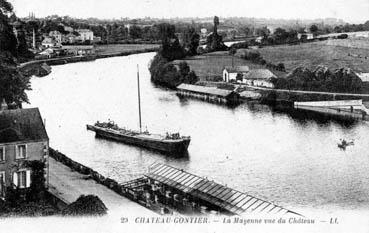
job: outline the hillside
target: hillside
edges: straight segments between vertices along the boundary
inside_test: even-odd
[[[287,71],[288,72],[300,66],[306,67],[312,69],[319,65],[323,65],[329,67],[329,69],[338,69],[344,67],[352,68],[356,72],[362,72],[366,73],[369,72],[369,39],[345,39],[343,40],[331,40],[295,45],[286,45],[270,47],[265,47],[258,50],[264,58],[264,59],[273,63],[284,63]]]

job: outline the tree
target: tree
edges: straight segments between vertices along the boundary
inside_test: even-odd
[[[267,38],[270,34],[270,30],[266,27],[260,27],[262,28],[257,28],[256,31],[256,35],[259,36],[264,37],[262,38]]]
[[[196,55],[197,53],[197,48],[199,45],[200,39],[200,35],[196,33],[195,28],[191,27],[190,27],[186,29],[184,33],[184,46],[187,51],[187,54],[190,56]]]
[[[5,99],[7,103],[11,103],[15,102],[20,107],[22,102],[28,102],[28,98],[25,92],[26,90],[30,90],[30,83],[29,78],[23,76],[19,71],[17,67],[18,46],[16,37],[13,32],[12,28],[9,24],[9,19],[7,15],[11,13],[13,8],[10,3],[5,0],[0,0],[0,100]]]
[[[130,27],[129,30],[129,34],[132,39],[135,39],[142,38],[142,29],[139,27],[135,25],[134,25]]]
[[[310,26],[310,32],[314,34],[314,35],[317,34],[318,30],[319,30],[317,26],[314,24]]]

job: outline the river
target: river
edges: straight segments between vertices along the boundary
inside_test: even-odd
[[[270,107],[253,104],[246,104],[231,108],[191,99],[179,99],[173,91],[155,87],[150,81],[148,65],[155,53],[147,53],[128,56],[102,59],[90,62],[69,64],[52,67],[52,73],[44,78],[32,78],[32,91],[28,92],[31,105],[39,107],[43,118],[45,118],[51,146],[79,162],[91,167],[104,175],[115,179],[121,182],[136,178],[146,172],[148,167],[155,162],[163,162],[209,178],[233,188],[246,192],[295,210],[314,209],[327,211],[341,210],[369,210],[369,123],[359,122],[352,124],[343,124],[333,121],[319,121],[309,118],[297,118],[290,114],[273,111]],[[93,132],[86,130],[86,124],[111,119],[120,125],[133,129],[138,129],[138,117],[136,63],[140,67],[143,126],[155,133],[175,132],[179,131],[182,135],[190,135],[192,140],[188,150],[188,157],[179,159],[167,157],[157,153],[127,145],[95,138]],[[346,151],[341,150],[336,146],[340,138],[355,139],[355,145],[348,147]]]

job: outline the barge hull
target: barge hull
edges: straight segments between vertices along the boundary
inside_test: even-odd
[[[162,152],[163,153],[177,153],[178,156],[186,152],[190,142],[190,139],[180,139],[172,141],[165,141],[153,139],[136,137],[107,131],[91,125],[87,125],[87,129],[95,132],[97,137],[99,137],[116,141],[125,143],[126,144],[133,145]]]

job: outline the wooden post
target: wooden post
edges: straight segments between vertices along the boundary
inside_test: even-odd
[[[141,115],[141,105],[140,92],[140,88],[139,73],[139,66],[137,63],[137,77],[138,93],[138,99],[139,115],[139,122],[140,134],[142,131]]]

